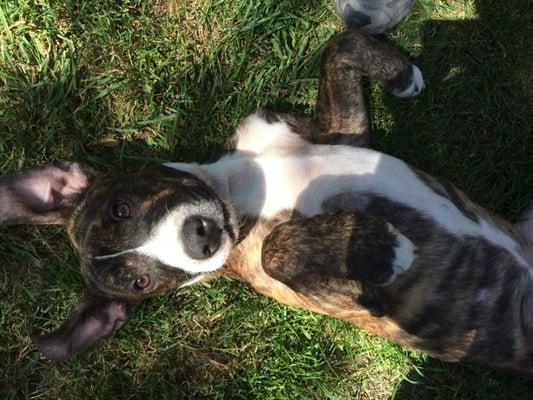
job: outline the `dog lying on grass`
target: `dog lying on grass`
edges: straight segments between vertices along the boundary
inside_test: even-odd
[[[77,163],[61,163],[18,172],[0,179],[0,221],[5,224],[64,224],[80,258],[81,271],[87,285],[87,293],[65,324],[55,332],[34,339],[48,358],[64,360],[120,328],[141,300],[221,274],[244,280],[257,291],[281,302],[347,320],[371,332],[448,361],[469,361],[528,374],[533,373],[533,210],[526,213],[521,226],[514,226],[476,205],[451,184],[417,170],[398,159],[369,149],[369,129],[360,80],[365,74],[399,96],[417,95],[424,85],[419,69],[387,45],[355,31],[336,35],[325,48],[322,59],[316,115],[312,120],[258,112],[244,119],[231,141],[232,151],[210,165],[173,163],[129,175],[105,176]]]

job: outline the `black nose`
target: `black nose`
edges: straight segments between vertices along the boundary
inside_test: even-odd
[[[185,251],[191,258],[198,260],[210,258],[219,249],[222,235],[222,231],[212,219],[196,216],[194,216],[189,218],[184,222],[181,233]]]

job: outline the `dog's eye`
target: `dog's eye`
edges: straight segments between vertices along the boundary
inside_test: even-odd
[[[141,275],[141,276],[137,278],[134,282],[133,286],[134,290],[139,291],[141,291],[147,288],[150,284],[150,279],[148,275]]]
[[[111,215],[113,218],[118,220],[127,219],[131,217],[131,208],[129,204],[124,201],[117,201],[112,205],[111,210]]]

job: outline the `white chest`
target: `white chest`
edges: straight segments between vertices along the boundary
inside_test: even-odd
[[[506,248],[525,264],[527,264],[518,253],[516,241],[503,231],[484,220],[477,223],[468,218],[448,199],[436,193],[430,188],[401,160],[371,150],[341,146],[324,146],[314,145],[312,150],[299,154],[278,154],[274,152],[252,156],[244,156],[237,153],[212,165],[208,171],[224,172],[230,188],[230,196],[237,212],[241,216],[251,216],[269,218],[284,210],[297,210],[301,215],[311,216],[323,212],[324,203],[336,195],[346,195],[356,199],[363,199],[375,196],[380,196],[415,209],[434,220],[451,234],[458,237],[467,236],[480,236],[495,244]],[[361,211],[360,206],[365,201],[354,201],[352,211]]]
[[[505,232],[488,221],[475,222],[465,216],[452,201],[434,191],[423,182],[406,163],[398,159],[369,149],[346,146],[320,145],[310,144],[297,135],[284,122],[268,123],[257,113],[246,119],[235,133],[236,151],[212,164],[192,167],[185,164],[173,164],[174,167],[207,176],[224,187],[238,215],[269,218],[284,210],[296,210],[305,215],[310,216],[323,212],[324,203],[339,194],[356,199],[353,207],[345,210],[360,211],[361,201],[357,200],[375,196],[380,196],[412,208],[431,218],[451,234],[458,237],[467,236],[481,237],[508,250],[523,264],[528,264],[519,254],[517,242]]]

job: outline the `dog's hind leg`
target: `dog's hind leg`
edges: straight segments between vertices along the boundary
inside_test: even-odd
[[[320,73],[319,90],[316,107],[315,119],[323,136],[322,140],[315,140],[315,142],[347,144],[361,146],[369,146],[369,124],[364,99],[361,78],[365,76],[375,79],[384,87],[399,97],[405,97],[417,95],[423,89],[423,79],[419,69],[394,48],[369,36],[357,31],[349,31],[337,35],[326,45],[322,56]]]

